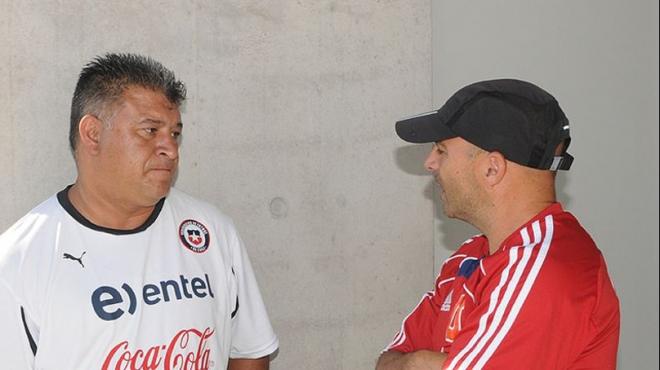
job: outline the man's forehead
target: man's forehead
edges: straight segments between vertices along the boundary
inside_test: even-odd
[[[479,147],[461,137],[455,137],[447,139],[434,143],[440,148],[446,150],[484,150]]]
[[[171,102],[163,92],[142,87],[136,86],[125,89],[121,96],[118,107],[120,109],[127,107],[136,110],[147,119],[166,121],[170,121],[175,117],[175,121],[180,121],[180,111],[178,105]],[[163,117],[165,115],[169,117]]]
[[[469,143],[463,139],[459,137],[454,137],[452,138],[446,139],[439,141],[435,142],[435,145],[445,147],[455,146],[460,145],[464,145],[464,143]]]
[[[121,98],[126,99],[152,100],[154,101],[161,102],[166,105],[170,106],[174,109],[178,109],[178,107],[175,103],[171,102],[164,91],[138,85],[129,85],[122,90]]]

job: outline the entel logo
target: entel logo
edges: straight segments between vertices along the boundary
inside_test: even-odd
[[[179,280],[167,280],[161,281],[157,284],[145,284],[142,288],[140,293],[143,302],[147,305],[154,305],[160,303],[161,301],[168,302],[173,299],[179,300],[183,299],[204,298],[208,296],[214,298],[208,275],[204,273],[204,280],[200,277],[195,277],[190,280],[179,274]],[[91,296],[91,302],[94,310],[98,317],[104,320],[109,321],[115,320],[121,317],[125,312],[121,307],[108,307],[125,302],[124,298],[118,289],[110,286],[102,286],[94,290]],[[132,287],[128,283],[123,283],[121,287],[127,295],[128,301],[128,306],[127,310],[129,314],[134,315],[137,307],[137,297]]]

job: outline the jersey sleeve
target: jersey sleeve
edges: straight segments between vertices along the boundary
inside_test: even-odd
[[[21,370],[30,370],[34,369],[34,359],[36,352],[36,345],[35,340],[29,330],[33,325],[26,314],[24,309],[16,299],[1,277],[0,278],[0,348],[3,368]]]
[[[601,266],[599,270],[598,285],[598,297],[590,322],[593,333],[590,340],[583,351],[574,362],[573,367],[581,369],[598,369],[615,370],[616,360],[619,341],[620,327],[620,318],[619,301],[611,281],[607,272],[605,261],[600,255]]]
[[[400,330],[396,335],[393,341],[387,346],[386,351],[394,351],[406,353],[422,350],[438,350],[433,347],[433,329],[438,313],[439,308],[435,301],[435,291],[428,291],[422,298],[418,304],[410,314],[404,319]]]
[[[279,344],[270,322],[251,264],[242,241],[234,229],[230,241],[232,248],[232,267],[234,276],[236,280],[236,294],[237,298],[233,308],[232,317],[232,342],[230,358],[258,358],[269,355],[277,350]]]
[[[30,370],[34,369],[35,356],[37,352],[39,339],[39,330],[33,319],[38,302],[36,297],[43,295],[42,287],[37,277],[49,272],[43,264],[32,264],[28,261],[35,261],[34,253],[29,252],[22,241],[33,222],[32,218],[25,217],[0,236],[0,358],[2,358],[2,368],[22,370]]]
[[[444,333],[445,329],[439,319],[442,313],[443,307],[447,305],[446,301],[451,300],[452,285],[454,281],[461,258],[467,257],[464,247],[474,239],[469,239],[449,258],[445,260],[435,281],[434,289],[424,294],[419,303],[403,321],[400,330],[396,335],[393,341],[386,347],[384,351],[395,351],[406,353],[422,350],[427,350],[445,353],[450,350],[451,344],[445,342],[443,337],[436,335],[440,332]]]

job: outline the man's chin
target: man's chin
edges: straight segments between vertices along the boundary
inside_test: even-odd
[[[159,200],[165,197],[169,194],[171,187],[171,185],[167,185],[169,186],[163,187],[164,188],[158,190],[155,194],[158,198],[158,200]]]
[[[442,204],[443,208],[443,212],[446,217],[452,219],[456,219],[464,221],[466,221],[464,215],[463,215],[459,212],[457,212],[457,209],[452,207],[448,205],[446,201],[445,200]]]
[[[144,195],[146,200],[155,205],[160,200],[168,195],[171,188],[171,184],[167,183],[161,183],[159,184],[153,184],[150,188]]]
[[[455,215],[451,213],[446,213],[446,212],[444,213],[446,218],[451,219],[457,219],[459,218],[455,216]]]
[[[442,204],[443,214],[448,218],[455,218],[453,211],[447,206],[446,201],[443,200]]]

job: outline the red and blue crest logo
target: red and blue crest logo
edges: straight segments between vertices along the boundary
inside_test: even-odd
[[[195,220],[190,220],[190,219],[182,222],[179,228],[179,236],[181,241],[186,248],[196,253],[203,253],[209,248],[210,239],[208,229],[201,223]]]

